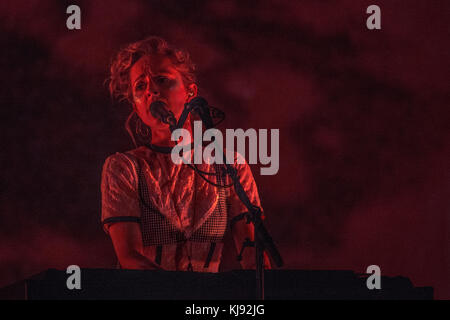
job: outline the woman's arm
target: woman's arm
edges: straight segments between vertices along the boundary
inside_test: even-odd
[[[121,222],[112,224],[109,228],[109,233],[113,243],[114,248],[120,264],[123,269],[161,269],[161,267],[143,255],[143,247],[142,236],[139,224],[132,222]]]
[[[112,240],[116,255],[122,268],[131,269],[160,269],[160,267],[144,255],[142,236],[139,223],[135,221],[116,221],[119,219],[133,219],[139,221],[140,215],[140,210],[138,198],[137,175],[133,162],[125,154],[117,153],[107,158],[103,167],[101,191],[102,191],[102,220],[105,231],[108,233]],[[115,218],[115,222],[111,223]]]

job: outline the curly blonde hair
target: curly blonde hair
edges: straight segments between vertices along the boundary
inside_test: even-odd
[[[195,71],[195,66],[192,61],[188,52],[180,49],[176,49],[169,45],[163,38],[152,36],[143,40],[136,42],[130,44],[119,51],[112,63],[110,69],[109,86],[109,90],[112,97],[121,100],[127,100],[132,104],[132,97],[129,73],[132,66],[140,58],[145,55],[155,54],[165,56],[170,59],[175,67],[180,73],[186,86],[196,82]]]
[[[112,61],[110,69],[110,75],[108,79],[109,85],[109,91],[112,97],[120,101],[128,101],[133,107],[133,99],[130,80],[130,70],[134,63],[139,60],[142,56],[155,54],[165,56],[171,60],[175,68],[179,71],[186,86],[196,82],[195,71],[195,66],[190,57],[189,53],[184,50],[174,48],[167,43],[163,38],[152,36],[143,40],[132,43],[121,49]],[[134,107],[125,124],[125,127],[132,139],[136,147],[137,145],[135,139],[130,128],[130,122],[135,112]]]

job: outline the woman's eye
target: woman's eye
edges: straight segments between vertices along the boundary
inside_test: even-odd
[[[161,85],[165,84],[170,80],[166,77],[162,76],[158,77],[156,77],[155,80],[156,84]]]
[[[136,92],[137,91],[140,91],[145,90],[146,86],[146,83],[144,82],[138,82],[135,87]]]

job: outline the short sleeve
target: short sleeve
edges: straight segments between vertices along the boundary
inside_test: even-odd
[[[132,161],[125,155],[121,153],[117,153],[108,157],[103,165],[101,186],[102,200],[102,206],[101,219],[105,232],[108,233],[109,227],[112,223],[127,221],[138,222],[141,216],[137,189],[137,175],[135,166]]]

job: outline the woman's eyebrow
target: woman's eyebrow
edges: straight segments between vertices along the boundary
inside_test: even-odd
[[[173,73],[168,69],[163,69],[161,70],[160,70],[153,75],[151,76],[153,77],[163,75],[170,75]]]
[[[155,73],[150,75],[151,77],[155,77],[163,75],[171,75],[174,73],[169,69],[165,69],[161,70],[157,71],[159,72],[155,72]],[[142,78],[146,76],[146,73],[143,73],[137,77],[134,82],[134,83],[141,79]]]
[[[137,77],[134,82],[135,83],[139,80],[140,80],[145,77],[145,73],[143,73]]]

